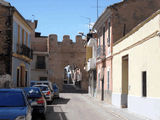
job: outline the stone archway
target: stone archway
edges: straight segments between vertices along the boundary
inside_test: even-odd
[[[81,88],[83,90],[87,90],[88,88],[88,80],[87,73],[84,69],[84,65],[86,60],[86,50],[83,43],[84,43],[84,41],[81,36],[76,36],[76,41],[75,43],[73,42],[72,41],[68,35],[65,35],[62,42],[57,42],[57,35],[50,35],[48,39],[49,41],[49,80],[52,82],[56,82],[61,89],[62,89],[63,84],[64,72],[64,67],[68,65],[75,65],[79,68],[81,69],[83,75],[82,79]]]

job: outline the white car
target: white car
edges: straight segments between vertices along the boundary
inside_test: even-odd
[[[44,95],[47,102],[52,102],[54,96],[52,95],[54,95],[50,88],[49,89],[48,85],[35,85],[32,87],[39,87],[42,92]]]

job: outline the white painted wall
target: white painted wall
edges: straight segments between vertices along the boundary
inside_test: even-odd
[[[122,57],[128,54],[129,60],[128,59],[129,64],[129,68],[128,89],[129,89],[128,94],[128,109],[139,114],[149,117],[155,120],[160,120],[160,93],[159,95],[160,87],[160,80],[159,82],[160,74],[160,38],[157,34],[153,35],[154,32],[159,31],[160,33],[160,12],[154,17],[149,19],[151,19],[151,20],[143,25],[144,26],[139,27],[136,32],[135,32],[113,47],[113,55],[116,54],[113,58],[113,87],[112,104],[119,106],[121,105],[122,83]],[[142,71],[147,71],[147,97],[142,97]],[[149,39],[148,40],[132,47],[131,46],[138,42],[139,42],[145,39]],[[148,38],[152,36],[149,36],[153,34],[152,38]],[[125,48],[130,47],[129,50]]]

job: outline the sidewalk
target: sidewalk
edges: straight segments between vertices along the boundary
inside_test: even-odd
[[[118,120],[150,120],[152,119],[147,118],[144,116],[138,115],[132,112],[128,111],[128,109],[126,108],[119,108],[115,106],[108,104],[93,97],[92,97],[88,94],[83,94],[81,95],[85,97],[84,98],[88,99],[91,103],[95,104],[102,108],[108,113],[112,114],[112,115],[117,117],[118,118],[120,119]]]

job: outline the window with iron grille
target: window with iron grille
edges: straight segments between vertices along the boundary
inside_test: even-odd
[[[46,69],[45,56],[37,56],[36,69]]]
[[[21,70],[17,69],[17,87],[19,87],[20,78],[19,74],[20,76],[20,71]]]
[[[29,72],[25,71],[25,84],[26,88],[28,84],[28,73]]]
[[[40,77],[40,81],[47,81],[47,77]]]
[[[111,24],[109,20],[108,22],[108,34],[107,43],[109,47],[110,45],[110,28]]]
[[[108,70],[107,73],[107,88],[109,91],[110,87],[109,89],[110,85],[110,70]]]
[[[100,88],[100,73],[98,73],[98,88]]]
[[[103,55],[105,55],[105,27],[103,27]]]

